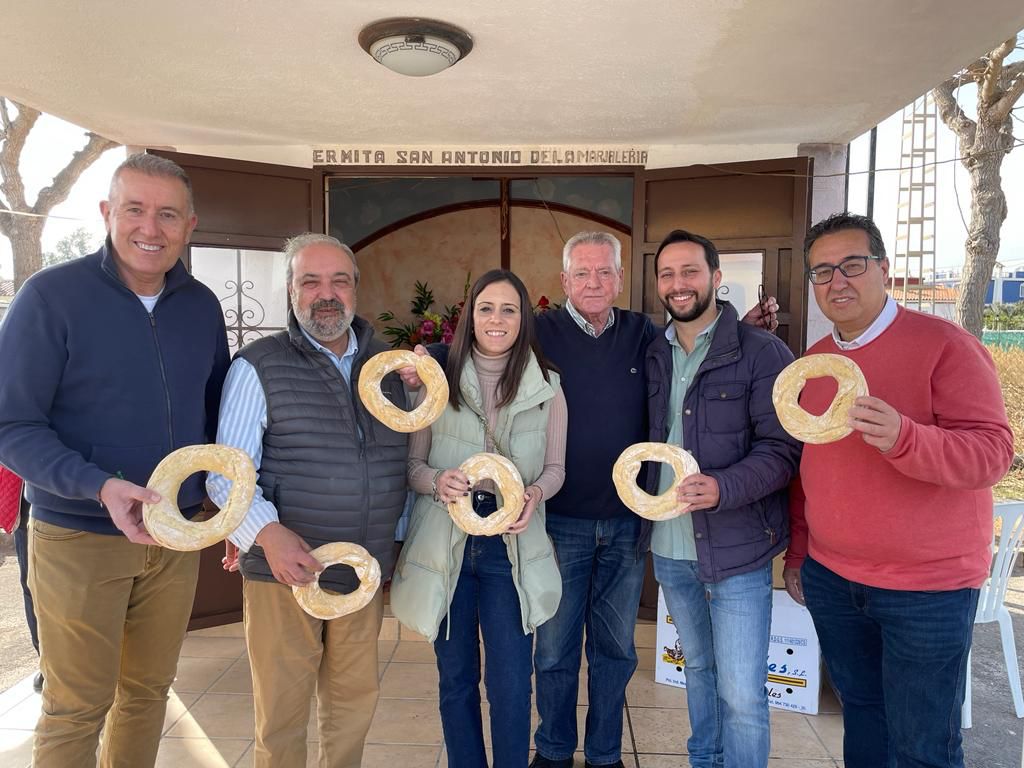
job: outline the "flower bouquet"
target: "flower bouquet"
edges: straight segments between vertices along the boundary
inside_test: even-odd
[[[426,282],[416,281],[414,288],[414,297],[411,303],[411,311],[413,318],[411,322],[385,326],[382,332],[384,336],[388,337],[393,348],[407,347],[411,348],[419,344],[425,345],[438,342],[450,344],[467,300],[470,287],[470,274],[467,273],[462,300],[455,305],[447,306],[440,313],[431,311],[435,302],[434,294]],[[396,322],[395,314],[389,311],[378,315],[377,319],[384,323]]]

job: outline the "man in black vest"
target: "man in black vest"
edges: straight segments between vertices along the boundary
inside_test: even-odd
[[[318,696],[320,766],[358,768],[378,697],[377,639],[383,617],[383,594],[379,589],[371,604],[356,613],[323,622],[305,613],[294,600],[291,587],[310,583],[321,566],[308,552],[315,547],[338,540],[363,545],[379,562],[384,580],[392,574],[394,530],[406,497],[407,438],[376,421],[359,400],[357,382],[363,362],[387,347],[373,339],[373,327],[354,314],[359,273],[352,250],[331,236],[307,233],[287,242],[285,252],[291,309],[286,330],[258,340],[241,349],[229,370],[222,398],[218,442],[246,450],[258,468],[258,489],[245,520],[231,538],[224,567],[240,567],[244,580],[245,633],[253,676],[256,723],[255,767],[306,766],[306,734],[311,696]],[[353,569],[339,566],[321,573],[321,586],[345,594],[358,585]],[[385,396],[404,407],[405,399],[400,380],[393,373],[381,383]],[[211,499],[220,504],[226,499],[230,481],[213,474],[207,482]]]

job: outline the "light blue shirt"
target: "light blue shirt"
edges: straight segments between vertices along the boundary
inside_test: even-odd
[[[264,391],[255,368],[247,361],[239,357],[232,362],[223,387],[219,416],[217,443],[239,448],[251,457],[258,470],[262,457],[263,437],[267,424],[267,404]],[[250,508],[238,529],[228,538],[243,551],[249,551],[259,533],[267,524],[279,521],[278,513],[272,502],[265,499],[258,484]],[[358,343],[355,333],[350,330],[348,348],[340,358],[311,337],[304,329],[300,330],[313,347],[327,356],[351,388],[351,374],[354,358],[358,351]],[[219,507],[223,507],[229,495],[232,482],[220,474],[208,473],[206,486],[210,499]]]
[[[585,319],[567,298],[565,306],[569,314],[580,328],[590,336],[596,338],[615,324],[615,316],[614,307],[609,310],[608,320],[606,322],[604,328],[598,331],[595,326]]]
[[[683,407],[685,396],[709,350],[714,330],[720,317],[720,313],[711,324],[696,336],[692,352],[686,353],[676,335],[674,325],[670,323],[666,329],[665,334],[672,351],[672,378],[667,422],[668,436],[666,442],[685,448],[683,437]],[[678,560],[696,560],[697,556],[692,519],[689,514],[683,514],[671,519],[653,522],[651,549],[658,556]],[[658,494],[666,492],[675,481],[674,473],[666,466],[662,466],[660,474]]]

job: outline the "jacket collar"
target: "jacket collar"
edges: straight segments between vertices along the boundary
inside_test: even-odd
[[[555,397],[555,390],[551,383],[545,380],[535,356],[531,353],[518,388],[515,400],[499,412],[499,423],[494,430],[501,440],[505,438],[505,432],[511,423],[511,419],[518,413],[537,406]],[[464,366],[460,378],[460,389],[463,401],[477,415],[483,417],[483,405],[479,382],[472,360],[468,359]]]
[[[738,323],[738,313],[730,302],[716,299],[719,315],[705,360],[699,368],[700,372],[717,368],[735,361],[740,357],[740,347]],[[671,370],[672,362],[670,345],[664,333],[658,333],[648,349],[648,355],[652,358],[666,371]]]
[[[97,253],[100,255],[100,265],[102,270],[127,290],[131,290],[124,282],[120,274],[113,256],[114,248],[109,234],[101,248]],[[190,275],[179,258],[165,275],[165,284],[161,296],[168,294],[180,288],[195,278]]]

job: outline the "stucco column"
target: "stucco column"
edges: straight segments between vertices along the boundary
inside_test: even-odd
[[[812,186],[811,225],[834,213],[846,210],[845,176],[847,152],[847,144],[805,143],[798,146],[797,155],[814,157],[814,178]],[[815,301],[813,291],[809,286],[808,297],[806,346],[810,346],[832,331],[832,325],[823,314]]]

